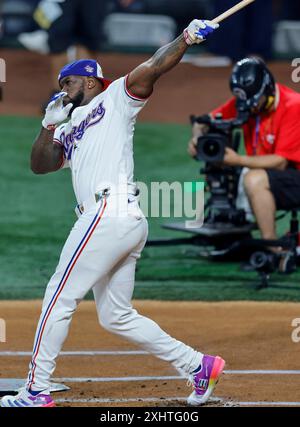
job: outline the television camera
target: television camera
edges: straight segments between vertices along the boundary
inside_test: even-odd
[[[289,235],[276,241],[269,241],[252,238],[252,231],[257,228],[257,224],[247,221],[245,210],[235,207],[238,194],[238,187],[241,171],[241,167],[234,167],[224,166],[222,162],[226,151],[226,146],[238,152],[243,137],[242,126],[249,120],[250,110],[242,103],[237,102],[237,108],[238,114],[236,118],[229,120],[224,120],[221,114],[214,118],[208,115],[200,116],[190,116],[192,124],[196,123],[204,125],[205,133],[198,138],[197,142],[195,159],[204,163],[200,170],[200,174],[206,176],[206,192],[209,196],[205,204],[204,225],[198,229],[187,229],[184,222],[164,224],[163,228],[176,231],[183,231],[194,234],[188,238],[151,240],[147,242],[147,246],[161,246],[190,244],[202,247],[201,255],[216,261],[247,261],[251,269],[257,271],[260,277],[260,284],[256,287],[259,289],[267,287],[270,274],[277,271],[281,271],[288,274],[296,270],[296,266],[299,261],[296,250],[298,243],[298,234],[299,226],[297,216],[297,210],[292,211],[291,227]],[[281,246],[288,252],[288,256],[283,258],[269,250],[273,246]]]
[[[237,118],[230,120],[223,120],[220,114],[213,118],[207,115],[196,117],[191,115],[191,124],[197,123],[204,125],[206,130],[205,134],[199,137],[196,148],[197,151],[196,160],[204,162],[205,166],[200,169],[200,173],[206,175],[207,189],[211,195],[206,204],[206,224],[213,225],[215,228],[224,227],[228,228],[247,224],[246,215],[244,211],[236,208],[236,203],[238,184],[241,168],[223,166],[222,162],[224,158],[226,147],[229,147],[238,152],[242,137],[241,126],[247,122],[250,116],[249,110],[239,110]]]

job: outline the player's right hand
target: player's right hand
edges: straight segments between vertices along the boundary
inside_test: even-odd
[[[54,95],[46,108],[45,114],[44,118],[42,122],[42,126],[47,129],[52,129],[59,124],[66,120],[73,105],[72,103],[68,103],[65,107],[63,103],[65,95],[67,95],[66,92],[61,92]]]
[[[194,123],[192,129],[192,139],[189,141],[188,146],[188,153],[191,157],[195,158],[197,154],[197,150],[198,138],[206,134],[209,130],[208,126],[204,124]]]
[[[197,148],[196,150],[197,144],[197,139],[198,138],[194,137],[189,141],[188,146],[188,153],[191,157],[195,158],[197,154]]]

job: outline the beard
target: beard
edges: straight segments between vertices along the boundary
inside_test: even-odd
[[[75,109],[81,105],[84,98],[84,91],[82,90],[80,90],[73,98],[69,97],[69,102],[67,103],[72,103],[73,105],[70,111],[68,116],[70,117],[72,113]]]

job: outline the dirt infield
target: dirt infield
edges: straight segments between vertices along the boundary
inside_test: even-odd
[[[214,394],[219,400],[210,402],[211,406],[244,405],[271,405],[280,402],[295,402],[295,406],[300,406],[300,375],[294,373],[284,374],[277,371],[295,370],[299,369],[299,344],[293,343],[291,339],[292,328],[291,323],[294,318],[300,317],[300,305],[292,303],[253,303],[247,302],[221,303],[136,301],[134,305],[143,314],[152,318],[173,336],[204,352],[217,353],[226,359],[226,373],[221,379]],[[141,350],[132,344],[106,332],[98,325],[94,302],[83,302],[74,316],[69,337],[64,347],[63,351],[109,351],[113,354],[64,356],[59,357],[54,378],[67,378],[67,383],[72,391],[54,394],[59,406],[185,406],[183,398],[190,393],[185,380],[177,378],[178,374],[170,365],[157,359],[151,355],[134,353]],[[31,351],[32,343],[41,305],[40,301],[28,302],[4,302],[0,303],[0,317],[6,320],[7,328],[7,343],[0,343],[0,378],[25,378],[30,356],[3,356],[5,351]],[[132,351],[132,353],[118,355],[112,353],[119,351]],[[253,370],[264,370],[264,372],[250,372]]]
[[[143,121],[189,123],[189,117],[190,113],[199,114],[206,113],[227,99],[230,95],[228,84],[231,68],[201,68],[186,64],[181,64],[159,80],[150,101],[139,116],[139,120]],[[1,49],[0,57],[5,59],[7,68],[7,81],[4,85],[4,99],[0,106],[0,114],[10,114],[33,115],[40,114],[41,105],[48,99],[49,93],[52,89],[49,82],[49,58],[46,56],[24,51]],[[114,79],[126,74],[140,63],[147,59],[150,55],[138,55],[112,54],[106,53],[101,56],[101,63],[106,77]],[[299,91],[299,85],[292,83],[291,74],[293,70],[290,63],[282,62],[269,64],[277,80]]]

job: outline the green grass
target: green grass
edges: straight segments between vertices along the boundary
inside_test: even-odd
[[[299,272],[290,276],[272,275],[269,288],[257,292],[256,287],[259,283],[257,273],[246,273],[241,271],[238,263],[213,263],[199,257],[199,248],[183,246],[164,249],[150,248],[144,249],[144,256],[138,267],[137,275],[138,279],[135,290],[135,298],[141,298],[175,300],[189,300],[218,301],[228,300],[287,301],[299,301]]]
[[[0,299],[26,299],[42,297],[47,283],[56,266],[62,246],[75,219],[73,208],[75,203],[69,171],[65,170],[44,176],[36,176],[29,170],[29,161],[31,145],[40,125],[40,119],[30,118],[0,117],[0,156],[1,160],[0,177],[1,208],[0,215],[1,238],[0,243]],[[174,300],[289,300],[300,301],[300,272],[289,276],[274,275],[271,280],[271,287],[258,293],[255,289],[257,274],[240,272],[238,263],[212,263],[199,257],[199,247],[179,247],[146,248],[138,265],[135,297]],[[137,180],[147,183],[154,181],[181,182],[199,179],[198,171],[200,166],[186,156],[186,144],[190,130],[188,126],[172,125],[138,124],[135,141],[135,174]],[[175,233],[161,229],[162,219],[149,219],[150,231],[150,238],[161,237],[176,237]],[[287,223],[285,219],[279,225],[279,229],[284,232],[287,228]]]

